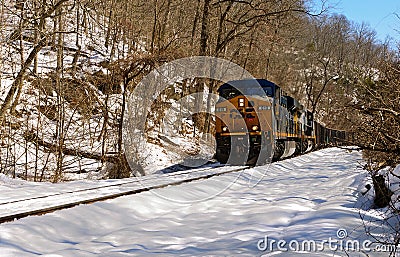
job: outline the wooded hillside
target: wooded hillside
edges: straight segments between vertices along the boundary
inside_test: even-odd
[[[59,181],[65,179],[64,172],[82,173],[91,170],[104,171],[100,177],[122,178],[132,174],[143,175],[143,170],[130,171],[124,154],[122,126],[126,96],[147,73],[163,64],[179,58],[193,56],[214,56],[234,62],[250,72],[255,77],[268,79],[278,84],[312,111],[317,119],[328,127],[355,132],[354,143],[364,148],[389,153],[386,157],[396,163],[400,152],[399,121],[399,49],[393,49],[394,42],[377,42],[375,31],[364,24],[357,24],[340,15],[327,15],[325,7],[317,10],[309,1],[299,0],[266,1],[262,0],[86,0],[2,0],[0,15],[0,51],[2,57],[0,79],[0,121],[1,125],[0,168],[1,172],[26,179]],[[162,132],[161,126],[166,110],[172,106],[172,101],[196,92],[215,92],[219,81],[184,80],[155,101],[147,124],[148,142],[162,144],[153,131]],[[178,122],[175,129],[183,136],[188,135],[200,141],[202,132],[212,132],[213,121],[206,115],[197,115],[192,123]]]

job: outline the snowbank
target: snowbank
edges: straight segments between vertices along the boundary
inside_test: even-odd
[[[31,217],[0,225],[0,251],[3,256],[34,256],[40,254],[47,256],[202,256],[295,256],[299,255],[314,256],[347,256],[340,248],[340,244],[344,245],[352,239],[362,243],[372,239],[365,235],[359,209],[355,208],[358,196],[357,187],[367,175],[358,165],[361,160],[360,153],[333,148],[316,152],[238,173],[231,173],[205,180],[164,188],[103,202],[73,208],[37,217]],[[264,242],[273,240],[286,242],[287,249],[289,242],[315,242],[319,245],[324,245],[324,251],[306,251],[278,250],[276,243],[274,249],[264,249]],[[348,251],[350,256],[359,256],[363,254],[358,251]],[[324,240],[336,240],[331,249]],[[370,256],[378,256],[378,252],[373,252]],[[380,226],[379,222],[370,225]],[[387,256],[387,252],[381,256]]]

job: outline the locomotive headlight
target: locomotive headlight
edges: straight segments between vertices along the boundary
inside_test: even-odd
[[[245,99],[244,98],[240,98],[238,104],[239,107],[244,107],[245,105]]]
[[[222,127],[222,131],[225,132],[229,131],[228,130],[228,128],[229,127],[226,126]]]
[[[252,128],[253,131],[257,131],[259,128],[257,125],[253,125]]]

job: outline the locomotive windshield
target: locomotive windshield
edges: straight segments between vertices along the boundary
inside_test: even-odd
[[[264,88],[256,87],[244,88],[240,88],[239,87],[240,91],[237,89],[233,87],[229,88],[219,90],[219,95],[224,98],[228,100],[237,96],[242,95],[255,95],[264,96],[266,95],[271,97],[273,95],[272,92],[272,88],[268,87],[262,87]]]
[[[274,97],[274,84],[266,80],[241,80],[239,81],[232,81],[224,84],[220,87],[218,91],[220,96],[228,100],[235,97],[240,95],[265,96]]]

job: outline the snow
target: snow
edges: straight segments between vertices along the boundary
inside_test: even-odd
[[[374,241],[365,235],[363,224],[359,212],[368,213],[355,207],[360,200],[357,188],[368,175],[360,168],[361,154],[337,148],[330,148],[267,165],[197,181],[148,191],[142,193],[76,207],[39,216],[33,216],[0,225],[0,248],[1,256],[34,256],[42,254],[48,256],[194,256],[348,256],[340,250],[333,251],[326,246],[323,252],[260,250],[263,240],[275,240],[296,241],[313,240],[319,243],[323,240],[336,239],[338,244],[347,240]],[[38,192],[64,190],[68,184],[71,188],[93,186],[94,182],[78,181],[61,184],[42,184],[26,182],[20,185],[5,180],[0,187],[3,193],[2,198],[14,199],[10,189],[22,195],[29,190],[31,195]],[[340,228],[349,236],[340,241],[336,234]],[[151,175],[161,183],[169,177],[165,175]],[[365,256],[360,252],[350,251],[349,256]],[[387,256],[388,253],[373,252],[370,256]],[[382,228],[379,223],[369,225]],[[113,183],[111,180],[100,183]]]

